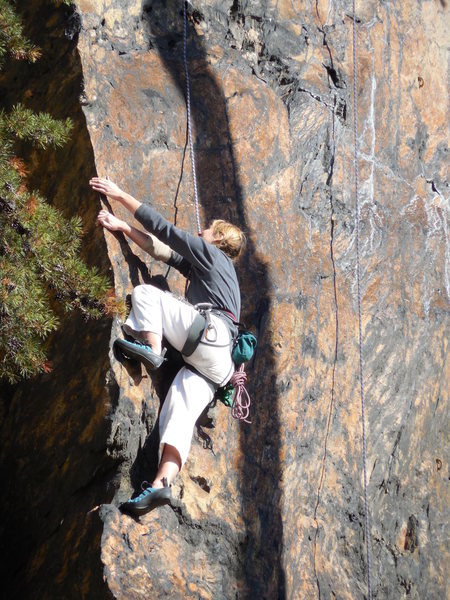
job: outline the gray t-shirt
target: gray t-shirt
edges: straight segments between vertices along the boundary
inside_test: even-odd
[[[210,302],[214,307],[231,312],[238,322],[240,317],[241,303],[239,286],[234,266],[230,258],[214,245],[207,242],[200,237],[195,236],[174,226],[150,206],[142,204],[135,213],[135,218],[149,231],[174,251],[168,264],[174,267],[190,280],[186,295],[187,300],[193,304]]]

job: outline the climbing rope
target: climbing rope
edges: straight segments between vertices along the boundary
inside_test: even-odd
[[[356,216],[355,214],[356,228],[356,248],[357,262],[356,266],[357,282],[357,293],[359,328],[359,364],[362,434],[363,476],[365,519],[365,535],[367,562],[367,576],[368,600],[372,600],[371,581],[371,562],[369,536],[370,527],[369,510],[367,487],[367,456],[365,422],[365,405],[364,390],[363,367],[362,332],[361,284],[360,249],[360,218],[359,195],[358,142],[357,135],[358,127],[357,116],[358,112],[357,93],[356,45],[356,15],[355,0],[353,0],[353,121],[354,155],[355,195]]]
[[[191,114],[191,104],[190,81],[187,57],[187,8],[188,0],[183,0],[183,38],[184,64],[186,84],[187,129],[191,161],[194,192],[195,214],[198,234],[201,234],[201,228],[199,212],[199,204],[195,157],[194,147],[192,137]],[[232,409],[232,416],[237,419],[250,423],[252,422],[248,419],[251,400],[245,386],[247,379],[243,363],[240,368],[231,376],[230,383],[235,387],[235,397]],[[189,278],[187,280],[185,294],[186,295]]]
[[[241,364],[238,370],[234,372],[230,380],[230,382],[235,389],[235,393],[233,405],[231,413],[234,418],[248,423],[252,423],[248,418],[250,410],[251,399],[245,386],[247,379],[247,375],[244,369],[244,364]]]
[[[197,180],[194,148],[192,138],[191,115],[191,104],[190,81],[187,58],[187,8],[188,0],[183,0],[183,38],[184,60],[186,87],[187,126],[188,137],[191,161],[194,192],[195,214],[196,218],[197,230],[200,235],[201,232],[201,227],[199,213],[199,205]]]

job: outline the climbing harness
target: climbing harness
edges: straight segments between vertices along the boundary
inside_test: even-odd
[[[195,157],[194,148],[192,137],[191,114],[191,102],[190,81],[187,58],[187,0],[183,0],[183,39],[184,61],[184,65],[186,85],[186,97],[187,119],[187,129],[190,153],[192,170],[194,193],[195,213],[198,235],[202,231],[200,222],[199,211],[199,204]]]
[[[198,346],[204,334],[206,329],[210,323],[209,313],[196,307],[198,311],[191,326],[190,327],[186,341],[181,351],[182,355],[187,357],[191,356]],[[209,317],[205,317],[207,313]]]
[[[357,95],[356,43],[356,13],[355,0],[353,0],[353,121],[354,155],[355,195],[356,216],[355,214],[356,228],[356,248],[357,262],[356,266],[357,284],[358,313],[359,325],[359,362],[360,388],[362,431],[363,476],[364,492],[365,522],[365,533],[367,564],[367,574],[368,600],[372,600],[371,581],[371,562],[369,536],[370,524],[367,485],[367,457],[365,423],[365,405],[364,390],[363,367],[362,332],[361,284],[360,251],[360,218],[359,195],[359,183],[357,134],[358,128],[357,116],[358,112]]]
[[[245,386],[247,379],[247,375],[245,371],[245,365],[253,356],[257,341],[254,334],[241,328],[232,340],[232,359],[235,366],[235,370],[228,383],[224,386],[219,387],[213,382],[216,388],[215,397],[231,409],[231,413],[234,418],[250,423],[248,419],[251,399]],[[185,343],[181,351],[182,355],[186,357],[191,356],[200,343],[214,343],[217,338],[217,333],[214,325],[211,320],[211,313],[221,316],[225,314],[238,329],[240,325],[229,311],[216,308],[211,303],[200,303],[195,306],[197,313],[191,326]],[[193,367],[188,367],[196,371]]]
[[[211,312],[216,312],[220,309],[215,309],[211,303],[198,303],[193,307],[198,311],[190,327],[186,341],[181,351],[182,355],[187,357],[191,356],[201,342],[203,336],[207,342],[215,343],[217,339],[217,332],[215,327],[211,320]]]

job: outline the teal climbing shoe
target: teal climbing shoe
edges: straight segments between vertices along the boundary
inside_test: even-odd
[[[163,479],[164,487],[162,488],[158,488],[146,487],[140,495],[127,501],[119,506],[119,509],[123,512],[129,513],[138,516],[142,515],[154,509],[155,508],[169,503],[171,499],[171,488],[168,486],[166,478]]]
[[[166,360],[163,354],[161,355],[156,354],[149,345],[146,345],[137,341],[129,341],[119,338],[115,340],[114,345],[126,358],[134,359],[143,363],[147,368],[147,369],[152,371],[158,369]]]

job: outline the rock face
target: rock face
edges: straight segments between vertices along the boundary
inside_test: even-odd
[[[194,1],[188,5],[187,50],[192,99],[192,119],[202,225],[217,217],[238,222],[249,235],[248,252],[238,268],[243,296],[243,320],[260,338],[255,360],[249,367],[252,425],[237,424],[223,405],[211,408],[198,424],[188,462],[174,485],[174,502],[135,521],[116,509],[156,468],[157,416],[175,368],[172,364],[156,376],[118,362],[107,346],[119,333],[119,322],[85,326],[71,320],[55,345],[54,356],[64,356],[53,375],[11,390],[2,410],[2,471],[11,491],[2,501],[11,521],[3,525],[3,546],[16,548],[7,564],[9,597],[142,599],[148,597],[191,598],[362,598],[367,596],[367,565],[365,548],[356,269],[353,120],[352,8],[350,2]],[[358,127],[362,323],[372,590],[373,598],[444,598],[446,593],[446,533],[449,493],[447,437],[449,269],[448,109],[446,33],[449,23],[447,2],[434,0],[393,4],[367,0],[356,4]],[[64,26],[74,40],[64,47],[64,76],[53,85],[64,97],[57,106],[63,115],[72,110],[78,126],[71,152],[46,166],[43,179],[62,201],[70,188],[90,228],[100,204],[85,188],[91,173],[106,174],[180,226],[195,232],[193,189],[186,126],[182,1],[76,0],[77,18],[60,10],[55,18],[45,11],[33,22],[33,2],[21,3],[31,31],[44,23],[53,41]],[[106,233],[106,246],[92,228],[86,255],[104,265],[109,258],[117,294],[124,299],[136,284],[151,281],[182,293],[184,281],[147,257],[121,237]],[[40,80],[40,99],[51,99],[49,68]],[[61,190],[54,180],[64,167]]]

